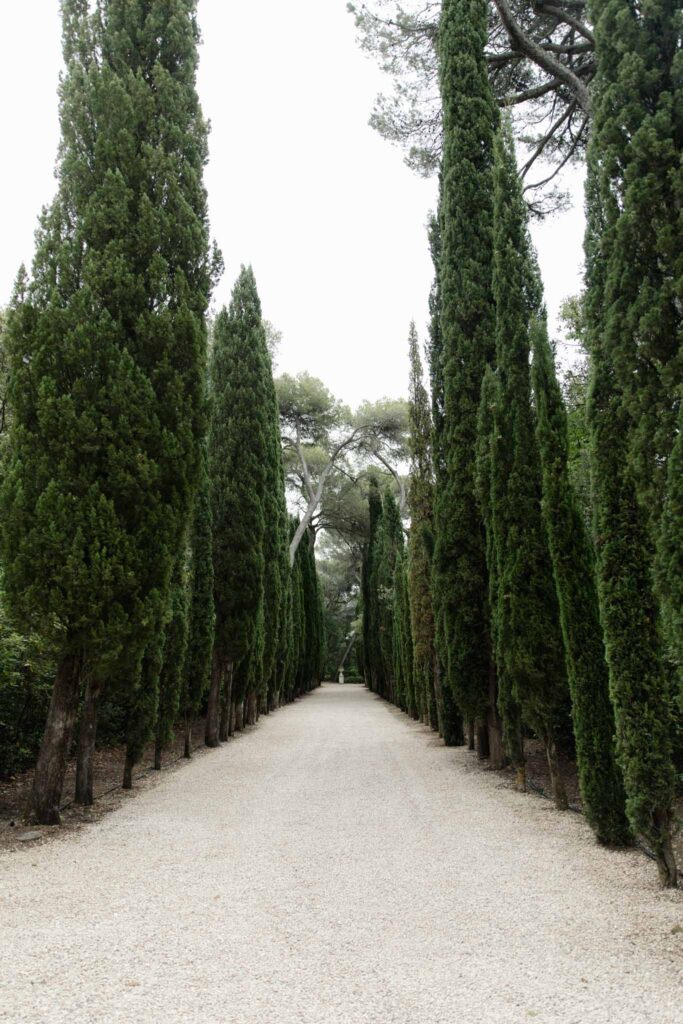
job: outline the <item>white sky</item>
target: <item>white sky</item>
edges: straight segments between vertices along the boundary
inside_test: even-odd
[[[207,176],[213,234],[223,252],[227,270],[214,301],[226,303],[241,262],[254,265],[265,315],[283,333],[278,372],[306,370],[322,378],[335,394],[354,405],[365,399],[407,392],[407,337],[409,321],[414,317],[423,340],[426,336],[427,302],[432,274],[425,229],[428,213],[434,205],[435,183],[422,181],[404,166],[401,153],[380,139],[367,125],[375,94],[389,85],[370,59],[359,51],[345,0],[245,0],[198,0],[203,37],[198,91],[212,128]],[[3,158],[0,162],[0,305],[8,300],[19,263],[31,263],[37,214],[55,193],[53,170],[58,140],[56,85],[61,62],[59,0],[0,0],[0,95],[4,96]],[[579,290],[583,222],[580,199],[573,211],[533,228],[552,318],[563,298]]]

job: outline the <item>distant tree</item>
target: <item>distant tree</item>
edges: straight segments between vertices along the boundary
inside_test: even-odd
[[[280,410],[282,439],[285,450],[295,456],[296,473],[301,482],[305,506],[296,532],[290,544],[290,561],[292,565],[296,550],[321,503],[330,478],[351,454],[364,452],[389,465],[393,476],[399,477],[388,458],[400,447],[406,425],[405,403],[383,400],[372,405],[365,403],[355,415],[333,396],[321,381],[304,372],[294,378],[286,374],[276,381]]]
[[[371,690],[378,693],[382,691],[384,682],[384,671],[379,636],[378,584],[377,579],[379,556],[379,536],[383,512],[382,501],[376,479],[371,479],[368,497],[369,517],[369,535],[364,554],[362,573],[363,656],[366,683]]]

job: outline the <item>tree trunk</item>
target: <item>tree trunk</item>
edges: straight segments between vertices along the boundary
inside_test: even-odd
[[[80,691],[81,658],[73,653],[62,658],[57,669],[48,714],[33,782],[27,815],[30,821],[45,825],[60,824],[61,820],[59,811],[67,762],[75,719],[77,715]]]
[[[488,759],[490,751],[489,748],[489,737],[487,724],[486,720],[480,720],[476,722],[477,745],[477,755],[479,760],[483,760]]]
[[[490,665],[489,674],[489,707],[487,716],[489,748],[491,767],[496,770],[501,770],[505,764],[505,752],[503,743],[502,724],[497,708],[497,675],[495,663],[492,658]]]
[[[184,746],[184,759],[191,759],[192,755],[192,737],[193,721],[192,717],[188,716],[185,721]]]
[[[475,751],[476,747],[475,740],[475,724],[474,720],[469,720],[467,724],[468,732],[468,743],[467,743],[469,751]]]
[[[258,703],[257,694],[254,692],[249,695],[247,703],[247,724],[254,727],[257,723],[258,713]]]
[[[77,758],[75,796],[75,803],[84,806],[89,806],[93,804],[94,761],[97,721],[97,708],[100,689],[99,683],[91,677],[87,681],[80,725]]]
[[[236,704],[235,709],[235,731],[242,731],[244,728],[244,703],[245,702],[241,701]]]
[[[568,809],[568,799],[560,771],[556,746],[554,738],[548,734],[545,740],[547,758],[550,774],[553,796],[556,808],[563,811]]]
[[[671,839],[671,823],[667,814],[660,810],[656,810],[653,815],[654,824],[661,838],[657,849],[654,850],[661,884],[666,888],[677,888],[678,880],[677,867]]]
[[[205,745],[212,748],[219,746],[219,719],[222,671],[222,660],[218,648],[214,646],[213,654],[211,683],[208,698],[208,703],[205,734]]]
[[[132,774],[134,766],[134,761],[131,755],[127,752],[124,768],[124,772],[122,786],[123,790],[131,790],[133,783]]]
[[[160,771],[162,767],[162,763],[163,747],[158,729],[155,738],[154,760],[153,767],[155,771]]]
[[[230,734],[230,722],[231,704],[233,671],[234,663],[230,662],[226,667],[222,691],[219,739],[222,742],[227,742]]]

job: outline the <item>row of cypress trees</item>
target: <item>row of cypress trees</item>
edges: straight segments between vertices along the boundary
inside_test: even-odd
[[[65,768],[79,717],[77,800],[90,803],[97,709],[104,697],[118,709],[126,744],[125,787],[150,738],[155,741],[157,767],[180,717],[186,724],[186,754],[190,754],[192,725],[208,697],[207,743],[213,745],[245,722],[310,688],[319,677],[322,655],[321,611],[312,547],[304,545],[292,571],[286,555],[292,526],[287,517],[275,390],[253,273],[243,269],[229,305],[217,318],[209,368],[206,309],[222,263],[210,242],[204,177],[208,132],[196,91],[199,34],[194,0],[62,0],[65,72],[60,85],[61,138],[55,199],[41,217],[32,275],[20,271],[7,323],[12,426],[0,494],[0,531],[3,601],[18,626],[39,636],[57,655],[57,667],[29,810],[39,823],[58,822]]]
[[[411,327],[411,491],[408,557],[392,558],[383,538],[393,521],[391,496],[371,495],[372,536],[366,554],[363,585],[364,663],[368,685],[438,730],[448,744],[462,742],[465,726],[472,746],[495,767],[513,763],[520,789],[525,787],[525,737],[533,733],[545,746],[556,806],[568,806],[556,749],[570,714],[586,818],[602,843],[621,846],[642,835],[654,852],[664,885],[677,884],[671,838],[674,789],[672,700],[676,676],[680,684],[680,471],[681,335],[680,273],[682,231],[670,222],[680,197],[683,129],[675,4],[641,13],[617,0],[593,0],[599,68],[594,90],[595,118],[589,159],[586,298],[591,374],[589,409],[593,526],[590,536],[569,481],[566,413],[549,343],[540,277],[531,244],[510,126],[500,116],[490,91],[485,60],[487,6],[484,0],[443,0],[439,43],[444,142],[439,211],[429,233],[437,278],[431,296],[430,365],[431,417],[415,334]],[[392,648],[383,642],[391,568],[394,572]],[[404,635],[406,593],[411,635]],[[412,655],[412,681],[404,667]]]

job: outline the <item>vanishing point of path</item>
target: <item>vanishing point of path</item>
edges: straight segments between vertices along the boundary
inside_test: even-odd
[[[596,847],[584,822],[538,798],[510,792],[498,775],[479,771],[466,751],[444,749],[430,733],[357,686],[329,686],[261,721],[257,729],[163,777],[106,819],[73,836],[10,853],[0,861],[0,1021],[27,1024],[385,1024],[516,1024],[534,1019],[540,1024],[683,1023],[683,902],[678,894],[657,891],[654,866],[636,853],[609,853]]]

